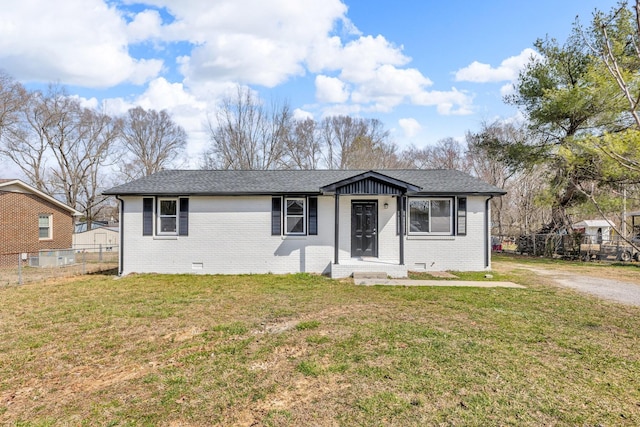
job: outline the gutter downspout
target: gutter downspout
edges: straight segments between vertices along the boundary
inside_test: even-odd
[[[405,265],[405,246],[404,231],[405,223],[403,220],[405,216],[404,209],[405,201],[405,197],[403,193],[400,197],[400,204],[399,215],[400,217],[398,221],[399,223],[399,257],[400,265]]]
[[[490,237],[490,224],[491,220],[490,213],[490,201],[494,198],[491,195],[485,202],[485,214],[486,216],[484,233],[485,237],[485,254],[484,259],[485,257],[484,267],[486,268],[490,267],[490,250],[491,246]]]
[[[334,196],[334,264],[339,264],[339,195],[337,192]]]
[[[124,230],[123,226],[124,214],[124,200],[117,195],[115,197],[119,202],[120,206],[119,213],[119,232],[120,236],[119,259],[119,268],[118,275],[121,276],[123,272],[124,250]]]

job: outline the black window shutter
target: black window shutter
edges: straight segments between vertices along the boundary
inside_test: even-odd
[[[143,198],[143,235],[148,236],[153,234],[153,198]]]
[[[318,235],[318,197],[309,197],[308,200],[308,235]]]
[[[282,214],[281,212],[282,208],[281,197],[273,197],[272,200],[271,228],[271,235],[281,235],[282,218]]]
[[[179,201],[179,235],[184,236],[188,236],[189,216],[189,198],[180,198]]]
[[[462,236],[466,235],[467,223],[467,197],[459,197],[458,200],[457,221],[457,225],[456,234]]]

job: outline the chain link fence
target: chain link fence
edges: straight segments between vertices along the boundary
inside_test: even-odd
[[[523,235],[516,237],[492,236],[492,250],[496,252],[502,252],[553,258],[580,259],[584,261],[597,260],[622,261],[627,262],[635,260],[640,262],[640,252],[638,248],[640,242],[631,244],[617,236],[613,238],[596,238],[592,236],[577,233],[575,234],[537,234]]]
[[[109,271],[116,271],[118,266],[119,247],[115,245],[81,245],[83,246],[70,249],[43,250],[36,252],[27,252],[4,254],[0,255],[0,286],[7,285],[21,284],[58,278]]]

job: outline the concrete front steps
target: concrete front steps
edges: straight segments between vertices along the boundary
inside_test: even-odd
[[[371,260],[353,259],[343,263],[331,265],[331,278],[340,278],[355,277],[356,274],[370,274],[383,275],[383,277],[372,277],[375,278],[385,278],[389,277],[394,278],[406,278],[408,275],[408,269],[406,265],[400,265],[387,262],[383,262],[376,260]]]

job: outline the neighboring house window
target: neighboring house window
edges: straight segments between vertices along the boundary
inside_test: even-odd
[[[425,234],[448,235],[452,235],[452,199],[441,199],[411,198],[409,201],[408,211],[409,227],[409,234]]]
[[[48,239],[52,239],[52,214],[39,214],[39,239],[42,240]]]
[[[283,225],[284,223],[284,235],[318,235],[318,197],[290,197],[284,198],[284,204],[282,197],[272,197],[271,224],[271,235],[282,235]]]
[[[287,234],[303,235],[306,231],[305,227],[306,199],[304,198],[285,198],[285,230]]]

